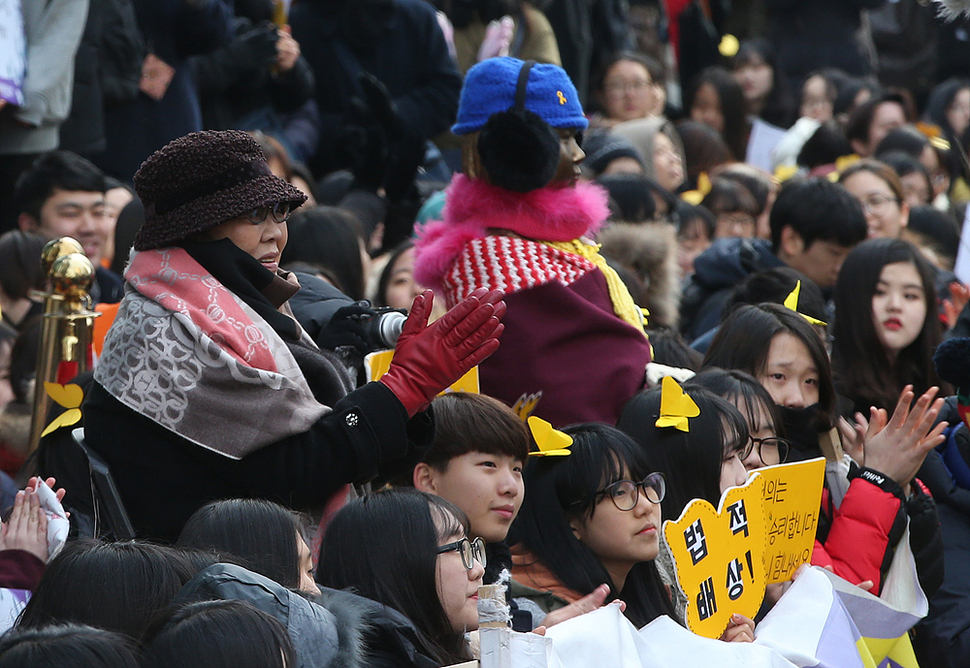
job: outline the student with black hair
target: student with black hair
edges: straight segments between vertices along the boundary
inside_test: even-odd
[[[801,272],[817,284],[824,292],[834,286],[839,269],[849,251],[866,237],[867,227],[862,205],[841,186],[822,178],[790,179],[780,190],[770,216],[771,240],[729,239],[717,240],[703,253],[695,259],[695,273],[685,288],[681,309],[685,338],[692,341],[716,325],[729,290],[751,273],[778,266],[786,265]]]
[[[787,266],[779,266],[751,274],[739,283],[727,294],[721,314],[721,321],[728,317],[730,313],[741,305],[767,303],[783,304],[788,297],[798,288],[797,302],[799,311],[823,323],[830,317],[824,297],[816,284],[803,274]],[[712,328],[690,343],[691,348],[703,354],[707,352],[711,342],[719,330],[719,325]],[[814,324],[822,340],[829,340],[825,325]]]
[[[716,221],[714,238],[755,238],[757,230],[757,218],[761,211],[756,200],[747,187],[738,181],[718,176],[714,176],[710,181],[711,188],[700,204],[714,214]]]
[[[743,89],[727,69],[719,66],[713,66],[705,69],[697,75],[686,92],[684,108],[691,120],[704,123],[719,133],[728,146],[735,161],[745,160],[750,125],[746,111],[746,103]]]
[[[142,668],[139,649],[135,640],[118,633],[76,624],[58,624],[39,628],[15,629],[0,637],[0,668],[90,668],[94,666],[101,668]]]
[[[3,322],[17,331],[31,318],[44,312],[42,303],[31,297],[31,290],[43,290],[47,278],[43,273],[40,261],[40,255],[46,241],[40,234],[18,230],[11,230],[0,235],[0,312]]]
[[[313,579],[314,569],[304,527],[294,512],[270,501],[259,499],[229,499],[210,503],[196,511],[185,524],[178,541],[178,547],[209,550],[238,559],[240,564],[289,588],[314,593],[320,592]]]
[[[245,602],[234,600],[194,602],[177,609],[168,611],[155,620],[142,639],[145,646],[144,668],[193,668],[200,665],[209,668],[293,668],[298,665],[293,645],[284,625],[272,615]]]
[[[903,151],[890,151],[879,156],[878,160],[890,166],[899,178],[903,189],[903,199],[910,208],[932,204],[933,190],[932,180],[926,168],[918,159]]]
[[[502,569],[511,565],[511,559],[504,540],[522,505],[525,494],[522,472],[525,465],[532,440],[525,423],[506,404],[485,395],[453,392],[437,397],[432,403],[436,423],[434,442],[414,468],[411,481],[416,489],[439,496],[454,504],[469,517],[469,537],[484,539],[489,558],[485,579],[493,583]]]
[[[908,93],[904,94],[899,91],[887,91],[858,106],[851,114],[845,129],[846,137],[855,153],[864,158],[872,156],[878,145],[889,132],[917,119],[909,111],[914,105]]]
[[[51,561],[17,623],[18,628],[38,628],[58,623],[86,624],[110,631],[115,631],[137,640],[147,628],[154,615],[168,606],[184,584],[194,576],[196,568],[176,549],[137,541],[101,543],[91,540],[78,540],[67,544]]]
[[[709,366],[685,383],[684,388],[702,387],[732,403],[746,419],[749,433],[749,443],[739,456],[748,472],[764,467],[785,463],[790,449],[790,442],[779,435],[783,433],[783,426],[773,399],[764,387],[750,374],[737,370],[725,370]]]
[[[104,173],[88,160],[68,151],[52,151],[39,157],[18,179],[14,191],[14,203],[19,228],[25,232],[36,232],[49,239],[71,236],[82,244],[85,254],[95,267],[95,282],[89,294],[95,302],[116,303],[123,297],[123,285],[120,277],[101,266],[108,231],[114,223],[106,211],[105,194],[107,187]]]
[[[828,490],[824,490],[812,564],[831,566],[836,574],[856,584],[872,581],[874,594],[879,592],[908,518],[914,526],[910,543],[923,590],[932,594],[942,578],[940,549],[932,504],[914,477],[928,451],[942,442],[946,422],[933,426],[944,400],[934,398],[938,388],[932,388],[917,399],[909,386],[899,397],[891,420],[885,411],[872,410],[870,425],[841,426],[845,451],[861,462],[849,468],[849,484],[838,506]],[[770,394],[780,414],[791,449],[791,459],[800,460],[822,456],[820,437],[830,432],[837,419],[837,397],[832,380],[832,368],[822,340],[803,315],[783,306],[773,304],[745,305],[729,314],[707,352],[704,366],[745,371],[755,377]]]
[[[352,589],[354,593],[384,604],[383,612],[365,633],[365,642],[369,649],[368,665],[373,667],[422,668],[451,664],[471,658],[464,633],[478,628],[477,596],[486,560],[483,541],[470,538],[470,524],[466,515],[454,505],[440,497],[413,490],[394,489],[382,491],[350,502],[334,516],[323,538],[317,574],[319,584],[334,589]]]
[[[660,512],[671,491],[653,453],[615,427],[597,424],[578,424],[564,430],[572,439],[569,456],[535,458],[527,469],[527,483],[532,491],[512,532],[514,562],[512,594],[524,606],[528,600],[538,613],[551,613],[593,591],[608,587],[610,600],[621,599],[625,605],[624,614],[638,629],[662,614],[678,618],[655,564],[659,551],[659,535],[664,517],[678,516]],[[722,640],[753,640],[753,626],[731,623]]]
[[[843,411],[853,416],[858,412],[867,417],[871,406],[888,410],[894,406],[901,391],[909,385],[917,395],[942,384],[933,364],[933,353],[942,340],[942,331],[936,306],[936,293],[933,268],[914,246],[900,239],[873,239],[860,244],[847,258],[834,291],[837,316],[833,328],[832,364],[836,374],[836,386],[853,408]],[[949,387],[944,385],[942,394],[948,394]]]

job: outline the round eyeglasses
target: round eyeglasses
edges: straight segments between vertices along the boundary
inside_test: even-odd
[[[460,553],[463,565],[468,570],[474,569],[474,562],[477,561],[484,568],[487,563],[487,559],[485,551],[485,543],[481,537],[477,538],[471,541],[466,537],[457,541],[437,547],[437,553],[440,554],[451,551],[457,551]]]
[[[626,480],[621,480],[613,483],[596,493],[608,496],[619,511],[628,511],[635,508],[639,499],[639,494],[641,490],[647,499],[654,504],[659,504],[665,496],[666,487],[664,474],[660,472],[650,473],[643,481],[637,482]]]
[[[257,207],[251,210],[245,215],[253,224],[259,224],[263,222],[271,216],[274,221],[278,223],[282,223],[286,221],[290,214],[290,208],[291,206],[289,202],[279,202],[274,204]]]
[[[743,461],[757,448],[758,454],[763,464],[770,466],[777,464],[785,463],[791,450],[791,442],[785,438],[777,437],[771,437],[759,438],[751,437],[748,442],[747,446],[739,453],[739,457]]]
[[[865,211],[870,214],[878,217],[887,213],[892,203],[894,203],[899,206],[901,201],[898,197],[877,193],[868,196],[864,199],[860,201]]]

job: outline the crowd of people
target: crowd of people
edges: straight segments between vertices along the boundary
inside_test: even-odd
[[[923,666],[963,666],[970,660],[970,288],[954,274],[970,187],[970,52],[965,47],[969,17],[942,19],[917,0],[696,1],[670,0],[21,0],[27,67],[16,97],[0,86],[0,569],[0,588],[30,592],[0,637],[0,666],[432,668],[475,658],[478,587],[511,575],[507,590],[514,630],[538,632],[616,600],[638,628],[663,615],[686,623],[660,533],[695,498],[713,503],[758,468],[823,456],[844,467],[824,488],[812,562],[879,596],[903,540],[931,608],[910,635]],[[30,442],[43,316],[45,242],[75,237],[94,268],[91,368],[70,381],[83,391],[80,421]],[[698,409],[684,430],[658,422],[666,379],[674,377]],[[747,643],[786,587],[771,584],[758,617],[734,614],[720,640]],[[46,486],[70,515],[71,535],[61,550],[47,541]],[[546,457],[537,418],[571,445]],[[115,483],[110,496],[91,482],[94,460]],[[395,351],[386,374],[372,374],[373,352]],[[448,391],[473,369],[481,393]]]

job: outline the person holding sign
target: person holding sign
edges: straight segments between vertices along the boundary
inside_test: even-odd
[[[605,425],[587,424],[568,427],[563,431],[565,449],[540,451],[526,469],[525,480],[529,493],[509,536],[514,546],[511,594],[521,608],[531,607],[546,612],[557,610],[605,585],[610,588],[610,599],[621,598],[625,603],[625,616],[639,628],[664,613],[678,619],[654,562],[660,549],[659,536],[663,519],[661,504],[668,493],[664,475],[655,469],[647,451],[617,429]],[[721,638],[728,641],[751,641],[754,637],[752,621],[738,617]]]
[[[746,419],[749,431],[749,439],[747,447],[742,451],[740,458],[746,469],[750,472],[760,468],[785,463],[791,448],[790,441],[779,436],[782,428],[775,404],[767,390],[752,376],[742,371],[708,368],[695,375],[687,384],[693,386],[701,386],[732,403]]]
[[[845,428],[846,450],[857,462],[850,467],[848,489],[838,504],[828,490],[823,491],[822,506],[812,564],[832,567],[836,574],[853,583],[874,582],[873,593],[877,595],[908,518],[921,527],[911,531],[911,545],[923,589],[929,595],[940,585],[942,557],[935,506],[914,476],[927,453],[942,442],[946,422],[933,426],[944,400],[934,399],[939,388],[931,387],[914,404],[915,394],[908,385],[901,395],[890,420],[885,410],[873,410],[870,421]],[[703,365],[747,371],[765,386],[781,413],[787,437],[792,443],[793,461],[822,456],[820,438],[828,436],[834,423],[836,393],[832,383],[832,369],[821,339],[803,314],[777,304],[744,305],[728,315],[712,343]]]
[[[734,405],[698,385],[686,392],[672,380],[665,379],[662,386],[641,393],[630,400],[624,409],[616,426],[650,454],[651,459],[666,476],[670,488],[663,504],[664,516],[675,520],[691,500],[698,498],[706,500],[716,507],[723,492],[728,488],[743,485],[748,476],[742,458],[749,446],[749,433],[746,420]],[[673,427],[661,423],[657,416],[665,417]]]

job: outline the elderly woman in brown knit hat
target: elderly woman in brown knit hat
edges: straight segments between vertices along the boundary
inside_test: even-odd
[[[505,306],[497,293],[477,292],[430,326],[431,292],[417,297],[398,343],[390,371],[380,380],[353,391],[330,356],[316,347],[294,319],[285,303],[300,287],[278,264],[287,239],[286,217],[306,199],[300,191],[271,174],[259,145],[245,132],[197,132],[176,140],[149,157],[135,176],[135,188],[145,207],[145,221],[136,238],[126,277],[126,294],[106,341],[84,409],[87,441],[109,463],[137,534],[173,540],[190,514],[212,498],[261,497],[301,509],[323,501],[344,484],[373,477],[381,466],[407,463],[432,435],[432,418],[425,409],[432,398],[497,348]]]

